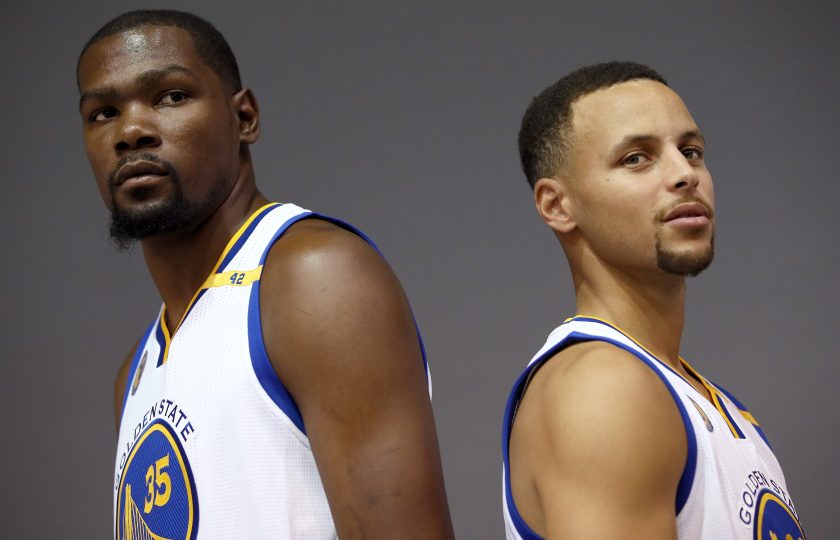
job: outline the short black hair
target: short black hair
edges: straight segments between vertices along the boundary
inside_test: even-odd
[[[237,93],[242,87],[239,70],[235,57],[229,45],[221,33],[210,23],[198,16],[191,13],[173,10],[143,10],[129,11],[106,22],[85,44],[77,61],[77,87],[79,82],[78,77],[79,65],[84,54],[93,44],[107,37],[144,25],[178,27],[189,33],[197,52],[208,67],[215,71],[223,85]]]
[[[571,108],[575,101],[586,95],[601,89],[632,80],[647,79],[655,81],[667,86],[665,79],[650,67],[630,61],[613,61],[582,67],[568,74],[544,90],[532,100],[523,117],[518,139],[519,150],[522,167],[528,181],[532,188],[539,178],[549,177],[566,163],[569,146],[569,132],[571,124]]]

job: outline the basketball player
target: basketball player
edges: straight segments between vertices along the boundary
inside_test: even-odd
[[[112,214],[111,233],[120,246],[138,240],[164,306],[122,365],[114,388],[119,437],[114,480],[116,538],[294,539],[369,538],[452,538],[452,531],[445,496],[423,350],[407,300],[396,277],[369,241],[352,226],[289,204],[270,203],[257,189],[249,148],[260,134],[258,107],[252,91],[241,85],[236,61],[225,40],[210,24],[191,14],[169,11],[136,11],[112,19],[89,40],[80,56],[77,74],[86,151],[101,194]]]
[[[782,471],[754,417],[733,397],[704,378],[679,355],[683,327],[686,278],[702,271],[712,262],[715,219],[712,179],[704,161],[704,138],[682,100],[653,69],[633,63],[615,62],[585,67],[566,76],[536,96],[525,114],[519,137],[522,166],[533,190],[537,212],[558,238],[570,265],[576,294],[577,314],[553,331],[514,386],[506,409],[503,440],[504,470],[504,513],[508,539],[670,539],[804,539]]]

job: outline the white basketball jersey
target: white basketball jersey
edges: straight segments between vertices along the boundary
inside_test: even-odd
[[[542,538],[534,533],[521,517],[512,496],[509,469],[508,451],[511,429],[517,408],[532,373],[561,350],[573,343],[596,340],[610,343],[633,354],[656,373],[669,390],[682,417],[688,442],[688,456],[678,487],[675,503],[678,537],[682,540],[709,539],[748,540],[805,539],[781,469],[763,433],[753,417],[735,398],[720,388],[707,382],[682,359],[684,367],[701,381],[710,392],[714,403],[710,402],[687,381],[669,366],[652,355],[634,340],[605,321],[587,317],[574,317],[555,329],[515,384],[509,398],[505,414],[503,440],[503,494],[504,516],[508,540],[534,540]]]
[[[143,337],[131,364],[120,428],[114,480],[115,538],[120,539],[335,539],[336,532],[300,412],[270,363],[264,347],[260,320],[259,281],[269,248],[295,222],[313,216],[336,223],[368,240],[362,233],[348,225],[289,204],[269,204],[255,212],[230,240],[213,272],[193,298],[174,336],[169,335],[162,312]]]

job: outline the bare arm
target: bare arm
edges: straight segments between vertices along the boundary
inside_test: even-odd
[[[536,374],[522,402],[515,421],[510,443],[511,477],[514,498],[524,518],[535,531],[549,539],[583,538],[676,539],[675,501],[677,488],[687,455],[687,440],[680,415],[667,389],[654,373],[629,353],[600,341],[573,346],[563,351]]]
[[[402,289],[385,261],[362,239],[329,223],[308,219],[293,226],[270,252],[261,283],[261,310],[264,338],[268,355],[301,411],[339,536],[344,540],[359,538],[395,538],[444,539],[453,537],[444,487],[433,417],[416,329]]]
[[[134,344],[128,355],[123,361],[117,373],[114,385],[114,401],[115,423],[117,434],[119,431],[127,382],[129,374],[131,362],[139,345],[139,341]]]

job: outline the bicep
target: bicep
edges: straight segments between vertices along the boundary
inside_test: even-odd
[[[263,329],[270,358],[299,406],[340,538],[376,537],[431,538],[448,537],[449,524],[438,449],[421,350],[411,313],[398,281],[382,259],[366,245],[353,245],[335,250],[328,249],[286,262],[283,273],[270,276],[266,294],[277,293],[281,298],[262,298],[278,308],[264,314]]]
[[[540,474],[532,474],[542,510],[547,538],[676,538],[675,496],[687,451],[681,418],[667,390],[652,372],[632,358],[621,358],[622,353],[615,359],[594,359],[604,363],[600,366],[585,366],[586,373],[567,373],[556,389],[538,396],[539,422],[544,439],[541,445]]]

